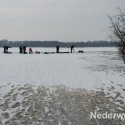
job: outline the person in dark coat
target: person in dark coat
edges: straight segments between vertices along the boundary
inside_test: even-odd
[[[8,46],[4,46],[4,53],[8,53]]]
[[[23,53],[26,54],[27,53],[26,50],[26,46],[23,46]]]
[[[23,49],[21,45],[19,48],[19,53],[21,53],[22,55]]]
[[[4,46],[4,53],[7,54],[11,54],[13,52],[9,52],[8,49],[8,48],[12,48],[8,46]]]
[[[57,44],[56,48],[56,52],[59,53],[59,46]]]
[[[70,49],[71,47],[71,54],[74,50],[74,45],[71,45]]]

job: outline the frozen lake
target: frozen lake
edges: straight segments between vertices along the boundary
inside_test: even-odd
[[[109,125],[113,124],[116,125],[119,123],[119,119],[111,120],[90,120],[90,112],[95,111],[112,112],[112,111],[120,113],[125,111],[125,73],[125,65],[122,60],[118,53],[117,48],[75,48],[75,52],[82,50],[86,53],[52,54],[42,54],[42,52],[55,52],[55,48],[33,48],[33,51],[40,51],[41,54],[19,54],[18,52],[18,48],[11,48],[8,50],[13,52],[13,54],[3,54],[3,48],[0,48],[0,124],[5,125],[35,125],[38,123],[44,125],[70,125],[77,125],[77,124],[81,125],[95,124]],[[61,48],[60,52],[70,51],[70,48]],[[68,86],[71,89],[67,89]]]
[[[108,85],[113,83],[116,84],[125,84],[124,80],[125,78],[125,66],[122,60],[118,55],[118,53],[117,48],[75,48],[76,53],[79,50],[83,50],[85,53],[56,54],[19,54],[18,52],[18,48],[11,48],[8,50],[13,52],[13,54],[2,54],[3,48],[0,48],[0,85],[14,84],[18,85],[19,84],[25,84],[27,83],[37,85],[45,85],[49,86],[54,85],[59,85],[61,84],[72,87],[83,87],[89,89],[97,88],[103,84],[107,84]],[[55,48],[33,48],[33,52],[37,50],[41,52],[55,52]],[[70,49],[68,48],[63,48],[59,51],[63,52],[66,51],[70,51]]]

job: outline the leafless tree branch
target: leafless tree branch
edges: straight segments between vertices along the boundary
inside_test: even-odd
[[[125,14],[119,7],[118,9],[118,15],[112,16],[108,16],[108,17],[110,21],[110,27],[109,28],[111,32],[110,38],[114,41],[118,42],[120,54],[122,55],[124,63],[125,63]]]

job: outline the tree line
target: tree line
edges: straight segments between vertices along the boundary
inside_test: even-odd
[[[63,47],[69,47],[73,45],[76,47],[116,47],[117,45],[117,43],[112,41],[95,41],[79,42],[68,42],[52,41],[10,41],[3,39],[5,40],[0,40],[0,47],[8,46],[13,47],[25,46],[30,47],[54,47],[58,45],[58,46]]]

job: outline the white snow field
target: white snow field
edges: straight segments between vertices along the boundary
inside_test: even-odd
[[[116,84],[120,84],[125,85],[125,66],[122,60],[118,54],[117,48],[106,48],[102,47],[104,48],[75,48],[76,53],[79,50],[84,50],[85,53],[80,53],[58,54],[19,54],[18,52],[18,48],[11,48],[8,50],[13,52],[13,54],[2,54],[3,48],[0,48],[0,86],[7,85],[7,84],[16,85],[26,84],[27,83],[35,85],[45,85],[47,86],[58,85],[62,84],[71,87],[81,87],[89,89],[95,89],[105,84],[107,85]],[[55,51],[55,48],[33,48],[33,52],[37,50],[43,52],[48,52]],[[70,51],[70,49],[68,48],[63,48],[59,51],[63,52],[66,51]],[[28,47],[27,50],[28,52]]]
[[[90,119],[90,111],[105,112],[110,112],[120,113],[125,111],[125,65],[123,62],[121,57],[119,56],[117,48],[75,48],[75,53],[43,54],[45,52],[55,52],[55,48],[33,48],[33,51],[40,51],[41,54],[18,54],[18,48],[11,48],[8,50],[14,52],[11,54],[3,54],[3,48],[0,48],[0,125],[110,125],[112,124],[117,125],[121,123],[121,125],[125,125],[125,119],[120,120],[118,119],[109,120],[97,119]],[[63,52],[70,51],[70,48],[61,48],[60,51]],[[78,53],[77,54],[78,50],[82,50],[86,53]]]

